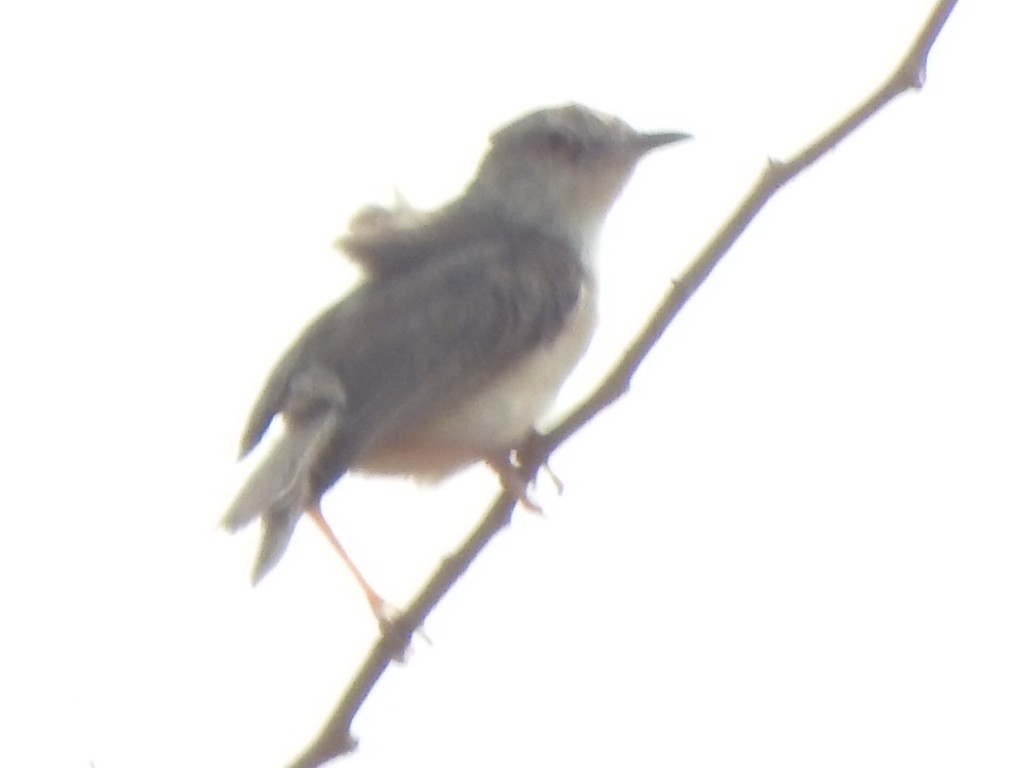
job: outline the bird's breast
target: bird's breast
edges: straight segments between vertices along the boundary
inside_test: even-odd
[[[577,304],[561,332],[551,341],[531,353],[504,374],[461,404],[409,433],[382,445],[360,461],[357,470],[371,473],[408,475],[426,481],[435,481],[463,467],[483,459],[500,456],[521,444],[553,402],[560,388],[587,348],[596,324],[596,303],[592,286],[585,285]]]

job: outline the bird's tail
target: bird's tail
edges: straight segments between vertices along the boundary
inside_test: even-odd
[[[317,454],[324,430],[321,424],[319,428],[301,428],[289,427],[245,483],[222,520],[222,526],[231,531],[239,530],[259,517],[263,525],[263,535],[251,579],[255,586],[278,562],[286,549],[299,518],[316,502],[311,490],[310,469]]]

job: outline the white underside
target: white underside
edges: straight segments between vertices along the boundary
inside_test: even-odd
[[[454,412],[437,422],[431,429],[432,433],[457,441],[467,441],[477,445],[485,445],[500,449],[516,444],[534,428],[538,420],[551,406],[561,386],[588,346],[596,324],[596,309],[590,289],[584,288],[580,302],[570,318],[563,332],[551,343],[533,353],[512,371]]]
[[[552,404],[563,382],[586,350],[596,325],[596,303],[591,286],[584,285],[579,302],[562,333],[552,342],[532,353],[513,370],[455,410],[447,412],[406,439],[387,446],[362,460],[357,469],[372,473],[411,475],[427,481],[439,479],[461,467],[484,458],[498,457],[522,443]]]

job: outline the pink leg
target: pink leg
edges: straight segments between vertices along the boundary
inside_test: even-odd
[[[375,617],[383,630],[386,628],[395,612],[392,606],[385,600],[372,588],[351,559],[326,521],[318,504],[306,511],[309,516],[328,540],[354,576],[363,592]]]

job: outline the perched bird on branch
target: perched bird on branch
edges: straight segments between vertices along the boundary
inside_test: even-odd
[[[339,246],[366,271],[364,282],[309,324],[276,365],[256,402],[240,443],[243,458],[258,444],[275,416],[283,419],[285,431],[244,485],[223,520],[234,531],[259,518],[264,529],[252,577],[255,584],[280,560],[301,515],[310,514],[352,570],[380,623],[387,621],[387,603],[365,582],[320,512],[322,496],[348,471],[383,474],[436,481],[481,460],[493,467],[505,485],[527,504],[526,483],[510,455],[525,443],[588,344],[596,323],[593,255],[599,228],[640,158],[652,149],[689,137],[682,133],[639,133],[620,120],[575,104],[530,113],[496,132],[476,174],[461,197],[434,212],[418,211],[399,201],[393,208],[369,207],[357,212]]]

